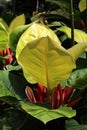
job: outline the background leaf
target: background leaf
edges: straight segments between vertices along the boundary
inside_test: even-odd
[[[87,59],[83,57],[84,58],[79,57],[81,58],[78,58],[76,62],[77,65],[77,69],[80,69],[87,68]],[[85,55],[86,57],[86,54]]]
[[[25,23],[25,18],[24,14],[22,14],[18,16],[13,19],[9,26],[8,31],[9,34],[13,31],[15,27],[22,25],[26,24]],[[20,22],[19,23],[19,21],[20,21]]]
[[[6,48],[6,44],[8,43],[8,36],[6,31],[0,29],[0,50],[2,50]]]
[[[7,23],[1,18],[0,19],[0,29],[4,29],[2,30],[7,31],[8,27]]]
[[[0,119],[0,129],[3,130],[18,130],[16,129],[20,130],[21,130],[21,129],[23,126],[26,120],[26,114],[25,114],[22,112],[18,110],[13,110],[11,109],[9,110],[10,109],[6,110],[5,109],[4,116],[3,115]]]
[[[74,87],[74,88],[83,89],[87,87],[87,68],[83,68],[85,69],[80,69],[73,71],[69,79],[64,82],[64,84],[68,85],[69,87],[70,85]],[[65,82],[66,82],[66,83],[65,84]]]
[[[79,43],[82,42],[87,42],[87,34],[85,32],[78,29],[74,29],[74,40]],[[63,32],[66,33],[69,38],[71,38],[71,28],[70,28],[66,26],[61,26],[63,27],[58,28],[58,30]]]
[[[78,121],[72,120],[67,120],[66,123],[66,130],[87,130],[87,125],[80,125],[76,122]]]
[[[69,3],[64,1],[61,2],[60,0],[52,0],[54,1],[50,0],[46,0],[47,2],[51,2],[57,5],[61,8],[64,8],[69,10],[70,8],[69,7]]]
[[[81,12],[85,10],[86,8],[86,0],[80,0],[79,5],[78,5]]]

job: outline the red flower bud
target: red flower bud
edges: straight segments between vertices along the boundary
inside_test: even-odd
[[[36,100],[33,92],[31,88],[27,86],[26,85],[25,92],[27,97],[29,101],[29,102],[34,103],[36,103]]]
[[[81,20],[76,23],[76,24],[78,28],[82,29],[86,28],[86,25],[83,20]]]
[[[73,88],[71,87],[65,87],[63,90],[63,95],[64,101],[63,99],[63,104],[66,104],[70,97],[73,91]]]

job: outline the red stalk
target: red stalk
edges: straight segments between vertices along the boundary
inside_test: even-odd
[[[68,107],[72,107],[82,99],[82,97],[80,97],[74,100],[70,103],[66,106]]]

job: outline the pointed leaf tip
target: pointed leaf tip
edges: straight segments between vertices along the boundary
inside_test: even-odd
[[[9,34],[18,26],[26,24],[25,23],[25,16],[26,15],[22,14],[18,16],[13,19],[9,26],[8,31]],[[20,21],[20,22],[19,23],[19,21]]]

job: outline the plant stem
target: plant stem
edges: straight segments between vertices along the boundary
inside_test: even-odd
[[[70,11],[71,23],[71,46],[75,45],[74,44],[74,17],[73,4],[73,0],[70,0]]]
[[[87,32],[87,0],[86,1],[86,23],[85,21],[86,25],[86,34]],[[87,51],[86,53],[86,60],[87,58]]]
[[[16,1],[14,0],[12,0],[12,11],[15,17],[16,11],[15,9],[16,5]]]
[[[87,0],[86,1],[86,34],[87,32]]]
[[[39,8],[39,1],[37,0],[36,8],[36,12],[38,12]]]

